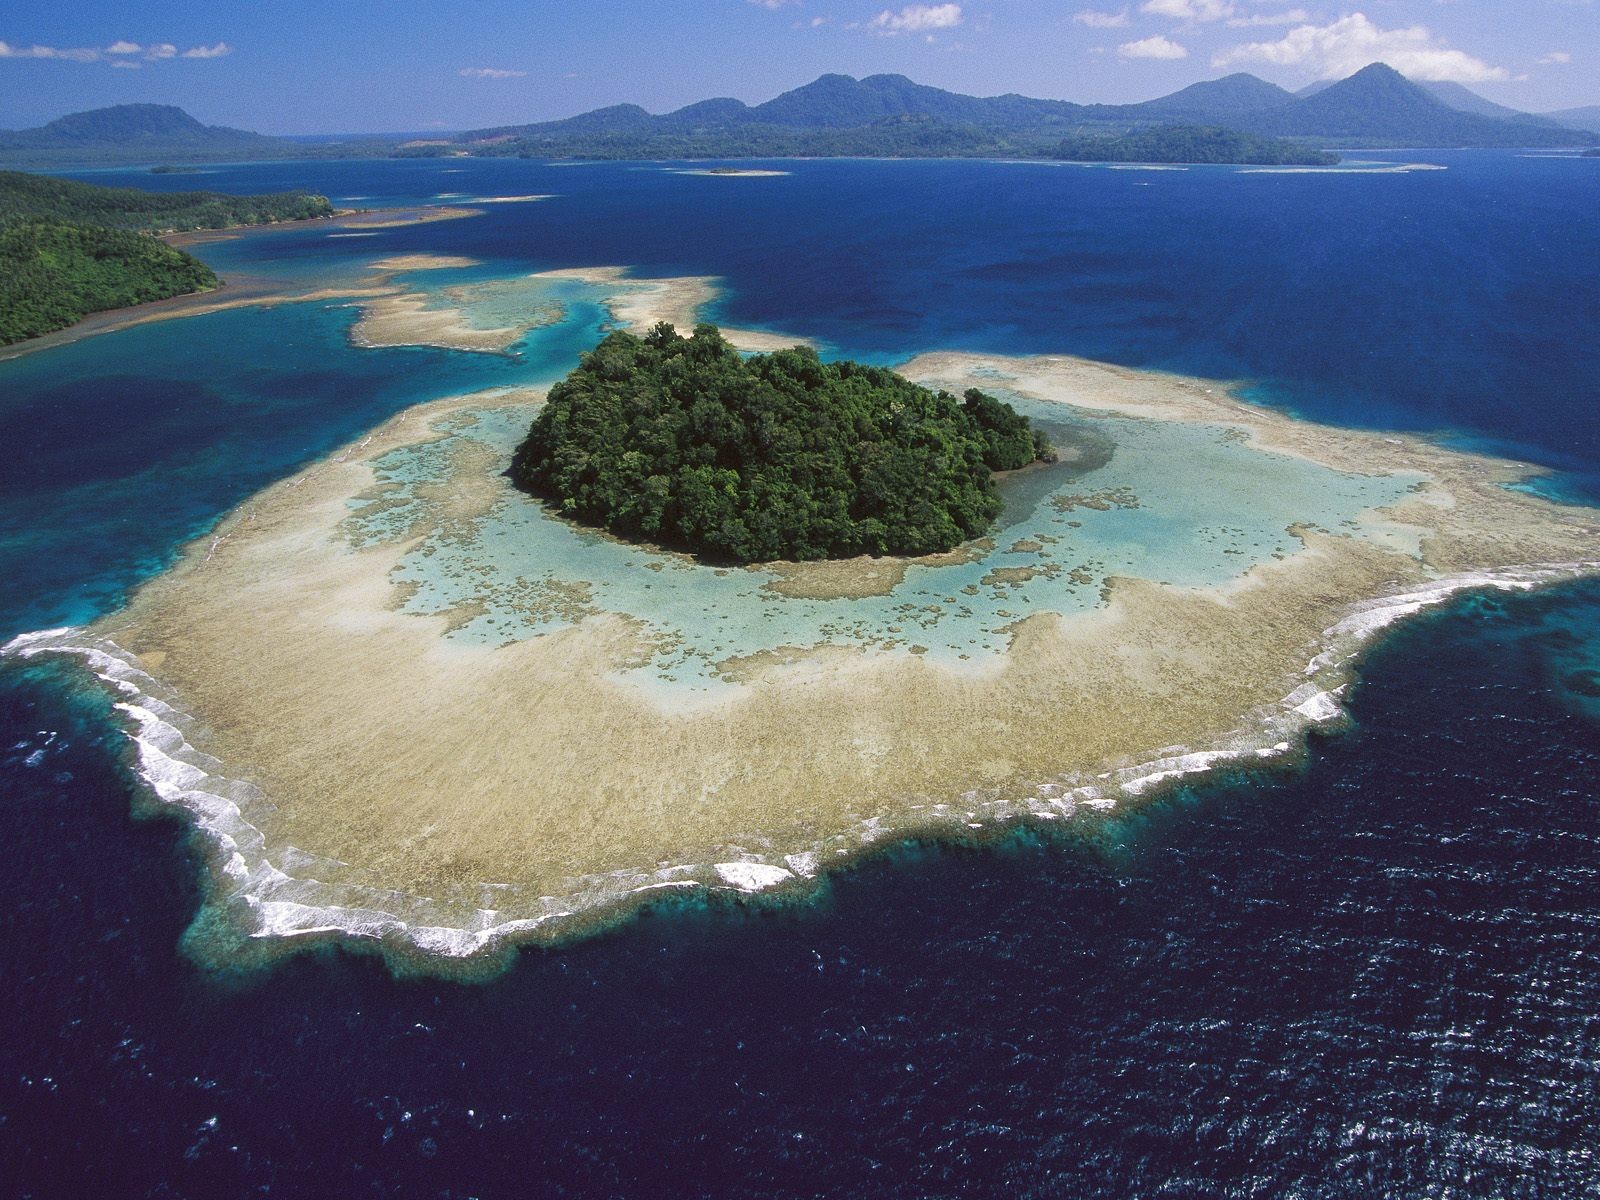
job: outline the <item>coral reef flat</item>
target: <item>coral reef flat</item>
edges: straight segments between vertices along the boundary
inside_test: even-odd
[[[1374,631],[1467,587],[1528,588],[1597,569],[1600,514],[1507,488],[1530,468],[1429,442],[1317,425],[1240,401],[1224,385],[1067,358],[928,353],[900,368],[930,387],[986,389],[1017,404],[1069,449],[1061,463],[1018,474],[994,535],[935,558],[717,568],[571,526],[510,486],[503,471],[543,392],[512,388],[424,404],[399,414],[341,453],[259,493],[116,613],[91,627],[26,635],[11,653],[76,652],[122,693],[145,775],[162,799],[194,813],[213,850],[210,909],[198,955],[221,961],[311,936],[353,937],[436,964],[481,962],[519,941],[565,939],[669,889],[792,890],[867,849],[907,835],[973,836],[1016,819],[1044,822],[1118,808],[1165,781],[1221,765],[1290,756],[1307,727],[1337,719],[1352,660]],[[716,292],[709,279],[639,280],[610,268],[545,274],[598,288],[621,323],[689,322]],[[385,271],[462,265],[403,261]]]

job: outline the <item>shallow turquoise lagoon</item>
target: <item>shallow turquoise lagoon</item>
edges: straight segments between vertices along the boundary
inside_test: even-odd
[[[1008,505],[993,534],[964,561],[912,566],[888,595],[827,600],[789,597],[775,591],[769,569],[719,567],[609,538],[553,516],[542,502],[514,491],[465,538],[436,532],[406,554],[393,578],[410,589],[405,611],[438,614],[471,603],[482,611],[449,635],[491,645],[546,633],[596,611],[623,614],[643,622],[662,649],[629,677],[642,684],[706,691],[727,685],[717,664],[763,651],[828,643],[888,653],[922,653],[949,665],[982,666],[1005,648],[1016,620],[1037,612],[1084,613],[1102,605],[1107,578],[1126,575],[1190,587],[1224,586],[1254,566],[1293,554],[1301,547],[1291,524],[1405,543],[1407,531],[1371,511],[1395,503],[1417,484],[1417,477],[1351,475],[1294,457],[1247,448],[1229,428],[1098,415],[1005,393],[1007,398],[1050,432],[1057,444],[1079,447],[1084,467],[1067,462],[1023,473],[1001,485]],[[446,439],[395,450],[377,461],[381,502],[356,502],[349,528],[358,544],[405,530],[421,514],[417,488],[446,483],[463,440],[489,446],[495,463],[508,464],[534,410],[516,406],[471,411],[445,420]]]

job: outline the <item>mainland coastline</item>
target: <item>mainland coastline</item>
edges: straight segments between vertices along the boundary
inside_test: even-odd
[[[1190,587],[1121,573],[1099,579],[1099,604],[1070,614],[1010,599],[1003,652],[941,661],[906,636],[867,645],[845,627],[850,602],[888,594],[939,564],[869,560],[773,566],[764,588],[774,601],[841,605],[838,634],[726,656],[713,666],[719,685],[695,692],[641,683],[640,669],[670,636],[641,612],[607,610],[586,579],[473,581],[449,608],[414,612],[408,564],[473,547],[518,502],[494,444],[464,434],[531,416],[541,395],[520,390],[445,399],[404,412],[344,451],[250,499],[118,613],[88,628],[23,636],[8,653],[76,653],[115,688],[138,743],[139,770],[160,799],[194,815],[212,850],[210,899],[189,940],[195,957],[223,966],[330,937],[381,950],[398,967],[470,974],[495,969],[518,942],[568,939],[669,892],[805,892],[831,867],[908,836],[979,838],[1017,822],[1061,823],[1137,801],[1165,782],[1226,764],[1292,758],[1306,728],[1338,720],[1356,656],[1379,629],[1467,588],[1524,589],[1600,570],[1600,515],[1505,488],[1531,469],[1405,438],[1315,425],[1247,404],[1216,384],[1061,358],[925,353],[900,370],[931,387],[998,386],[1087,420],[1215,431],[1238,452],[1301,461],[1327,473],[1402,481],[1380,508],[1356,510],[1339,526],[1293,525],[1294,551],[1252,564],[1224,583]],[[716,293],[710,279],[635,280],[619,267],[553,273],[600,289],[619,324],[687,323]],[[983,576],[998,597],[1061,568],[1058,546],[1028,535],[1001,549],[1034,557]],[[493,609],[502,583],[543,631],[474,641],[456,636]],[[426,452],[439,471],[407,490],[386,464]],[[1060,516],[1120,507],[1121,499],[1060,494]],[[662,576],[689,568],[666,558],[644,566]]]
[[[245,275],[223,279],[218,286],[206,290],[92,313],[70,326],[0,348],[0,362],[146,323],[197,316],[244,307],[270,307],[279,304],[350,300],[391,295],[395,290],[390,278],[374,278],[371,283],[331,286],[289,283],[279,279]],[[412,225],[479,216],[482,209],[442,205],[407,208],[340,211],[331,217],[169,234],[160,239],[177,249],[189,249],[247,236],[256,237],[305,229],[310,226],[339,231],[327,236],[360,236]]]

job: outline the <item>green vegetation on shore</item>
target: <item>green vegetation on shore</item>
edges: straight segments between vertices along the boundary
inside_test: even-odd
[[[1078,136],[1061,141],[1055,156],[1066,161],[1128,163],[1329,166],[1339,163],[1339,156],[1280,139],[1269,138],[1218,127],[1182,125],[1136,130],[1120,136]]]
[[[326,197],[297,192],[242,196],[207,191],[155,192],[134,188],[112,188],[22,172],[0,172],[0,222],[15,218],[42,218],[156,232],[177,232],[308,219],[331,216],[335,209]]]
[[[70,326],[91,313],[199,291],[217,286],[219,280],[205,264],[149,235],[133,231],[44,219],[25,219],[0,222],[0,346]]]
[[[519,487],[552,501],[562,513],[624,536],[684,548],[714,560],[743,562],[940,553],[984,532],[1003,507],[991,474],[1054,457],[1046,440],[1014,409],[974,389],[964,399],[918,386],[889,370],[846,361],[825,363],[808,347],[745,358],[706,323],[686,339],[663,323],[644,338],[613,332],[553,389],[514,458],[509,475]]]
[[[764,125],[656,131],[612,130],[540,131],[498,142],[471,143],[470,154],[481,157],[562,158],[623,161],[663,159],[673,160],[856,157],[943,158],[1002,157],[1037,157],[1049,147],[1044,139],[1028,134],[964,125],[952,125],[928,116],[910,114],[890,117],[856,128],[793,128]],[[464,148],[453,143],[403,146],[395,151],[396,157],[445,157]]]
[[[327,198],[300,193],[242,196],[211,192],[154,193],[132,188],[111,188],[23,173],[0,172],[0,346],[64,328],[93,313],[218,287],[218,277],[199,260],[157,239],[153,233],[228,227],[330,216],[334,210]]]

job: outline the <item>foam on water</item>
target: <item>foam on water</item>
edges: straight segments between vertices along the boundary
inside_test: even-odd
[[[121,697],[115,705],[136,748],[135,771],[160,803],[188,814],[207,848],[210,884],[207,908],[223,917],[231,938],[284,945],[324,937],[351,939],[426,965],[496,958],[521,941],[558,941],[659,894],[725,891],[748,895],[806,887],[830,865],[843,865],[869,850],[917,833],[955,835],[996,824],[1092,817],[1217,769],[1273,761],[1295,753],[1308,729],[1339,720],[1353,662],[1376,635],[1396,622],[1468,590],[1526,591],[1600,570],[1600,561],[1480,571],[1442,579],[1354,605],[1321,639],[1322,647],[1306,666],[1306,681],[1273,706],[1247,714],[1239,726],[1205,746],[1161,748],[1141,760],[1095,777],[1067,773],[1020,797],[967,793],[954,802],[923,807],[917,825],[890,824],[877,816],[810,846],[775,848],[763,855],[736,848],[728,859],[617,871],[578,879],[567,896],[527,896],[511,881],[485,882],[452,897],[426,897],[349,881],[345,864],[268,842],[251,818],[271,809],[271,799],[254,786],[226,774],[224,764],[193,747],[185,732],[193,722],[172,696],[114,642],[72,627],[23,634],[0,648],[0,657],[75,656]],[[208,951],[219,965],[239,956],[236,943]]]

